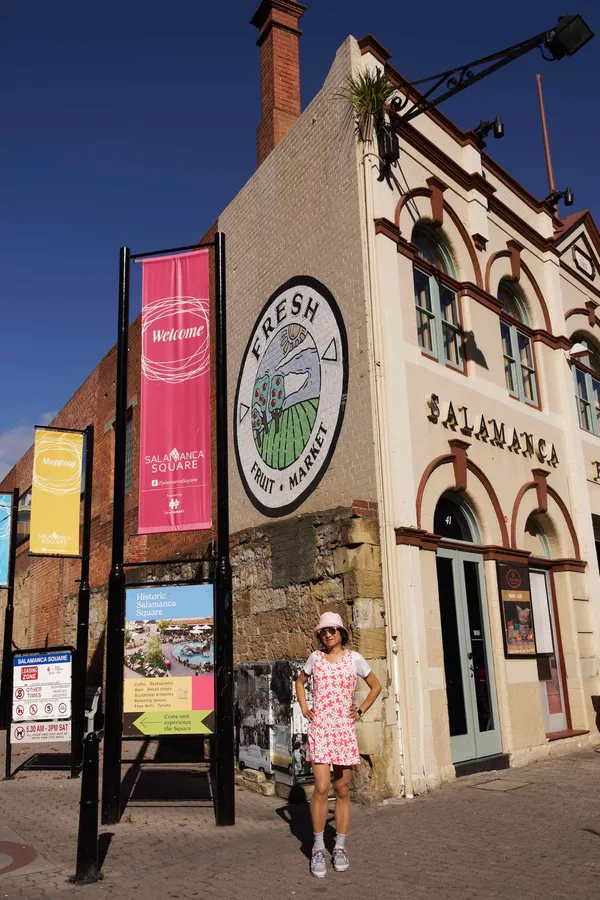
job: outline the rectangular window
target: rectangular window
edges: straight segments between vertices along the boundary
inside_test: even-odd
[[[517,334],[523,390],[524,398],[532,403],[536,403],[537,399],[537,395],[535,373],[531,343],[530,338],[517,331]]]
[[[435,325],[429,286],[429,277],[419,270],[415,268],[414,273],[414,281],[415,299],[417,318],[417,324],[419,343],[422,348],[432,354],[436,354],[436,350],[434,340],[434,333]]]
[[[461,333],[458,310],[458,305],[456,295],[448,289],[440,285],[440,301],[442,322],[444,354],[446,360],[457,366],[461,365],[460,354],[460,333]]]
[[[513,396],[518,396],[518,392],[516,384],[516,362],[512,354],[512,349],[510,327],[505,323],[501,321],[501,331],[504,359],[504,365],[506,384],[509,391]]]
[[[576,368],[575,373],[576,386],[578,405],[578,412],[581,429],[592,432],[591,406],[588,399],[587,390],[586,374],[580,370]]]
[[[600,433],[600,382],[591,376],[590,375],[594,404],[594,423],[597,433]]]
[[[414,267],[414,286],[418,339],[420,347],[429,355],[433,356],[444,364],[462,368],[462,340],[457,297],[454,292],[442,284],[438,280]]]
[[[582,429],[600,436],[600,382],[589,373],[575,367],[574,372],[579,423]]]
[[[127,412],[126,429],[125,471],[125,491],[129,492],[132,487],[133,452],[133,409],[129,408]]]
[[[514,325],[501,321],[501,334],[506,384],[510,394],[522,401],[537,405],[537,385],[532,346],[530,338],[516,329]]]

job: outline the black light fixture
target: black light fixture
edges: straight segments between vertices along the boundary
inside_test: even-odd
[[[473,131],[485,147],[485,139],[492,131],[494,138],[499,139],[503,138],[505,133],[504,124],[502,119],[499,115],[493,120],[481,120],[479,124]]]
[[[570,187],[566,187],[565,191],[560,191],[554,190],[546,197],[544,202],[548,203],[552,206],[556,206],[560,200],[563,200],[565,206],[569,207],[574,204],[574,194]]]
[[[549,32],[544,45],[550,53],[554,60],[562,59],[565,55],[572,56],[588,42],[595,34],[587,25],[580,14],[576,15],[560,17],[557,26]]]
[[[394,129],[382,122],[376,127],[376,131],[378,144],[378,154],[385,166],[389,166],[399,161],[400,155],[400,151],[398,135]]]
[[[547,61],[559,60],[566,56],[572,56],[594,37],[594,33],[579,15],[561,17],[554,28],[542,32],[526,40],[485,57],[447,71],[413,82],[423,92],[417,97],[411,96],[410,84],[403,90],[404,96],[395,98],[392,107],[400,122],[406,123],[427,111],[438,106],[447,99],[457,94],[538,47]],[[407,108],[411,100],[413,105]]]

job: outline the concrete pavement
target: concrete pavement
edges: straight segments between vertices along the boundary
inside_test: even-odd
[[[73,897],[143,897],[147,900],[277,900],[318,896],[334,890],[359,898],[494,900],[555,900],[571,897],[594,900],[600,896],[600,752],[586,751],[522,768],[463,779],[428,795],[375,808],[354,807],[350,841],[351,872],[338,876],[331,869],[323,882],[307,874],[311,832],[307,805],[286,805],[282,800],[237,790],[237,826],[215,829],[206,773],[162,768],[143,768],[136,779],[131,801],[119,825],[100,828],[104,881],[85,887],[73,887],[66,880],[74,871],[80,781],[70,781],[67,771],[20,771],[14,780],[0,783],[0,900],[56,900]],[[37,853],[25,868],[1,873],[10,862],[11,846],[20,842]],[[52,762],[59,761],[58,746],[50,749]],[[22,748],[15,765],[30,755]],[[124,767],[125,778],[135,772]]]

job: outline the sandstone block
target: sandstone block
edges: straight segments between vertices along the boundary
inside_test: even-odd
[[[353,607],[353,622],[356,628],[383,628],[385,625],[383,606],[382,601],[356,598],[354,602]]]
[[[357,544],[368,544],[379,545],[380,541],[379,534],[379,527],[377,519],[354,518],[346,521],[343,531],[343,543],[348,545]]]
[[[275,796],[275,783],[272,781],[267,781],[263,783],[259,783],[244,781],[243,787],[248,790],[267,796]]]
[[[595,644],[594,635],[591,633],[578,633],[579,654],[581,658],[589,658],[595,655]]]
[[[381,598],[383,594],[381,571],[374,571],[354,570],[344,573],[343,579],[344,589],[344,596],[346,601],[354,600],[357,598]]]
[[[266,589],[251,589],[249,592],[251,609],[253,613],[263,613],[286,608],[286,595],[284,589]]]
[[[386,652],[385,629],[357,629],[354,636],[354,640],[357,651],[367,659],[382,658],[386,656]]]
[[[260,784],[265,783],[267,779],[265,773],[256,770],[250,769],[243,769],[243,776],[245,781]]]
[[[377,571],[381,569],[381,552],[379,547],[367,544],[363,544],[355,548],[344,547],[338,548],[333,552],[334,570],[336,574],[343,574],[352,570],[360,570]]]
[[[358,722],[356,728],[359,752],[364,755],[371,756],[381,754],[383,750],[383,728],[380,722]]]
[[[332,599],[338,601],[342,601],[344,597],[343,581],[338,578],[334,579],[329,579],[310,584],[310,589],[311,593],[315,598],[319,602]]]

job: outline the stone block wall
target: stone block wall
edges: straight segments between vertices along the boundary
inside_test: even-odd
[[[339,508],[322,513],[302,516],[242,532],[232,538],[231,558],[233,573],[234,651],[236,664],[266,659],[303,660],[316,648],[313,630],[321,614],[326,611],[338,612],[347,624],[351,639],[350,645],[367,659],[383,686],[383,693],[356,728],[362,761],[353,779],[353,799],[366,803],[376,802],[392,792],[386,778],[383,704],[387,691],[386,640],[378,520],[374,515],[374,504],[355,505],[351,508]],[[361,680],[357,687],[357,703],[366,697],[368,689]]]

